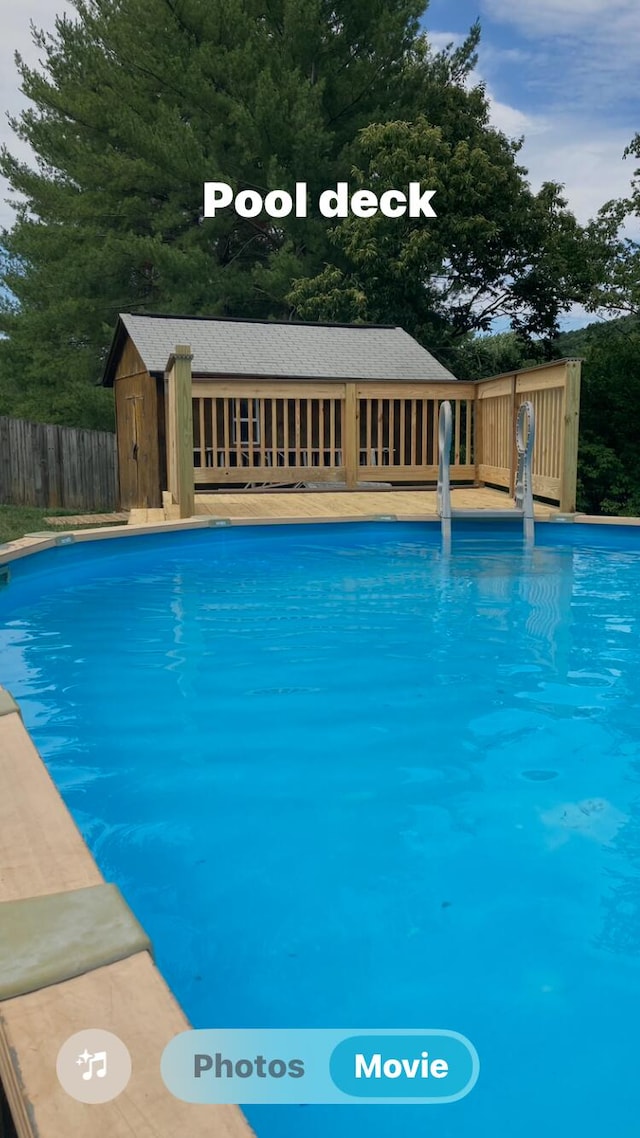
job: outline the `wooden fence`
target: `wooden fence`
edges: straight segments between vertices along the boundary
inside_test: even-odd
[[[110,511],[117,508],[118,495],[115,435],[107,432],[71,428],[0,417],[0,504],[84,511]]]

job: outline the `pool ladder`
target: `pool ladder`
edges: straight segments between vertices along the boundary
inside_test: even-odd
[[[503,520],[522,520],[525,540],[530,545],[534,540],[534,526],[532,472],[532,457],[535,438],[535,414],[533,404],[526,400],[520,405],[516,422],[516,444],[518,461],[514,493],[514,507],[510,510],[487,510],[479,509],[451,510],[450,461],[452,435],[452,410],[450,401],[444,401],[441,405],[439,415],[439,462],[437,492],[437,511],[441,521],[442,536],[446,543],[450,543],[452,519]]]

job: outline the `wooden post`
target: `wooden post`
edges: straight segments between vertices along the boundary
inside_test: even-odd
[[[511,410],[511,435],[509,447],[510,459],[510,485],[509,490],[512,497],[515,493],[515,489],[518,461],[516,434],[517,417],[519,409],[516,400],[516,392],[517,376],[515,373],[512,378],[512,385],[510,406]]]
[[[193,517],[195,508],[194,493],[193,438],[191,351],[189,346],[178,345],[168,363],[165,378],[167,397],[167,457],[168,489],[179,508],[179,518]]]
[[[481,486],[485,484],[479,479],[479,466],[483,462],[482,451],[483,442],[482,435],[481,406],[481,401],[479,397],[480,387],[476,382],[474,393],[473,410],[473,443],[474,465],[475,469],[474,478],[474,486]],[[470,402],[468,402],[468,414],[471,406]]]
[[[570,360],[566,365],[564,396],[563,437],[561,464],[560,511],[564,513],[576,513],[576,496],[578,449],[581,370],[581,360]]]
[[[355,489],[358,480],[359,446],[359,425],[358,402],[355,383],[347,383],[345,387],[345,409],[343,429],[343,443],[346,485],[347,489]]]

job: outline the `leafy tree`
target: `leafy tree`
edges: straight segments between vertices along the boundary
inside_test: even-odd
[[[579,468],[579,508],[598,513],[640,515],[640,471],[638,467],[638,425],[640,421],[640,243],[628,235],[640,217],[640,168],[636,168],[632,177],[630,194],[625,198],[606,203],[589,229],[597,241],[608,246],[610,252],[588,298],[587,308],[604,316],[616,315],[617,319],[595,323],[563,340],[571,341],[571,350],[584,355]],[[640,135],[635,136],[624,156],[640,159]]]
[[[487,331],[497,317],[508,317],[512,329],[525,338],[555,333],[559,315],[588,295],[608,254],[604,233],[583,230],[568,209],[557,184],[547,183],[534,195],[517,160],[519,145],[489,126],[485,94],[477,87],[472,100],[456,104],[455,114],[442,115],[442,124],[423,114],[410,121],[373,124],[360,133],[352,181],[359,187],[396,188],[416,179],[435,191],[436,220],[425,218],[349,217],[334,226],[331,236],[338,257],[314,278],[297,281],[289,297],[305,317],[381,320],[398,323],[437,352],[445,353],[470,331]]]
[[[594,515],[634,515],[640,511],[640,496],[622,461],[612,448],[602,443],[584,436],[580,439],[577,494],[578,511]]]
[[[592,311],[620,314],[640,315],[640,243],[629,236],[624,227],[631,220],[636,230],[640,217],[640,168],[636,168],[632,178],[631,191],[628,197],[607,202],[589,228],[598,241],[608,244],[610,255],[588,298],[588,308]],[[637,134],[623,156],[640,158],[640,134]]]
[[[12,125],[19,138],[30,144],[38,160],[35,168],[3,151],[0,166],[18,196],[15,226],[2,237],[6,256],[2,279],[10,294],[0,315],[0,327],[11,339],[1,352],[5,402],[13,396],[9,373],[21,390],[41,388],[43,406],[56,405],[61,385],[74,391],[96,376],[119,309],[261,316],[291,314],[286,296],[293,278],[317,274],[330,254],[325,218],[241,220],[232,210],[203,221],[202,192],[204,180],[222,180],[238,188],[285,188],[305,179],[313,195],[349,173],[352,143],[362,127],[397,116],[414,117],[443,68],[439,57],[431,55],[417,23],[425,5],[419,0],[254,0],[75,0],[76,17],[58,19],[54,35],[36,34],[44,69],[31,69],[18,59],[23,89],[31,105]],[[453,76],[458,102],[473,99]]]
[[[101,393],[88,393],[86,380],[96,380],[118,310],[379,320],[401,323],[452,365],[454,347],[504,313],[522,336],[550,331],[559,313],[593,285],[596,245],[605,231],[594,232],[590,246],[553,184],[534,196],[517,161],[518,146],[490,128],[485,90],[471,81],[480,29],[476,25],[462,47],[433,54],[419,28],[424,0],[179,0],[75,0],[76,16],[58,20],[53,36],[36,35],[44,69],[18,66],[30,107],[13,126],[36,153],[36,168],[3,152],[0,166],[18,197],[15,226],[3,236],[6,258],[0,279],[9,291],[0,319],[8,339],[0,344],[0,409],[40,406],[45,417],[92,423],[108,414]],[[317,215],[304,219],[241,219],[231,210],[203,221],[202,186],[206,179],[264,191],[307,180],[312,198],[338,180],[385,189],[416,181],[436,190],[438,221],[349,220],[335,227]]]
[[[580,506],[589,512],[640,515],[640,471],[638,467],[638,425],[640,421],[640,320],[628,319],[596,325],[586,347],[581,400],[581,440],[579,469],[581,493]]]
[[[551,349],[546,341],[530,341],[522,338],[513,332],[504,332],[491,335],[469,334],[459,339],[449,353],[449,367],[460,380],[477,380],[537,365],[547,358]]]

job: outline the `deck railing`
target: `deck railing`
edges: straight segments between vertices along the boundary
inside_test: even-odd
[[[536,424],[536,434],[533,455],[533,494],[556,502],[564,512],[575,512],[581,363],[577,360],[564,360],[555,363],[481,381],[477,386],[478,392],[476,410],[477,480],[514,491],[518,463],[515,442],[515,426],[519,405],[527,400],[533,404]]]
[[[366,482],[432,484],[438,480],[438,419],[441,403],[448,399],[452,405],[451,482],[496,485],[514,493],[517,468],[515,433],[517,409],[524,400],[533,403],[538,427],[533,458],[533,493],[559,504],[568,513],[575,509],[580,362],[566,360],[474,383],[414,383],[294,382],[259,380],[192,380],[191,425],[182,424],[173,432],[169,400],[167,433],[171,448],[173,437],[193,440],[189,449],[195,487],[201,489],[234,485],[239,486],[335,483],[351,488]]]
[[[451,401],[454,426],[452,445],[452,477],[464,481],[475,480],[474,445],[474,386],[461,383],[451,389],[453,385],[398,385],[370,384],[357,387],[357,432],[359,443],[357,481],[415,482],[418,472],[421,481],[436,481],[438,467],[438,421],[440,404],[446,397]]]
[[[446,385],[325,384],[320,386],[307,384],[277,389],[239,382],[230,386],[193,381],[193,459],[195,484],[202,487],[232,483],[342,482],[349,486],[368,481],[402,482],[433,481],[438,473],[438,408],[445,395],[453,401],[455,425],[452,477],[466,481],[475,479],[474,444],[474,386],[470,384]]]
[[[318,480],[339,481],[345,479],[345,458],[343,442],[344,400],[342,393],[327,385],[308,387],[292,391],[240,383],[220,389],[219,385],[195,381],[193,388],[193,462],[196,485],[214,485],[242,481],[276,482],[299,481],[301,472],[312,473]]]
[[[575,510],[575,484],[577,453],[577,418],[580,402],[580,361],[570,360],[484,381],[478,385],[477,418],[478,460],[477,480],[514,491],[517,463],[514,440],[516,416],[520,403],[531,402],[535,413],[536,432],[533,456],[533,493],[559,503],[562,509],[568,512]]]

